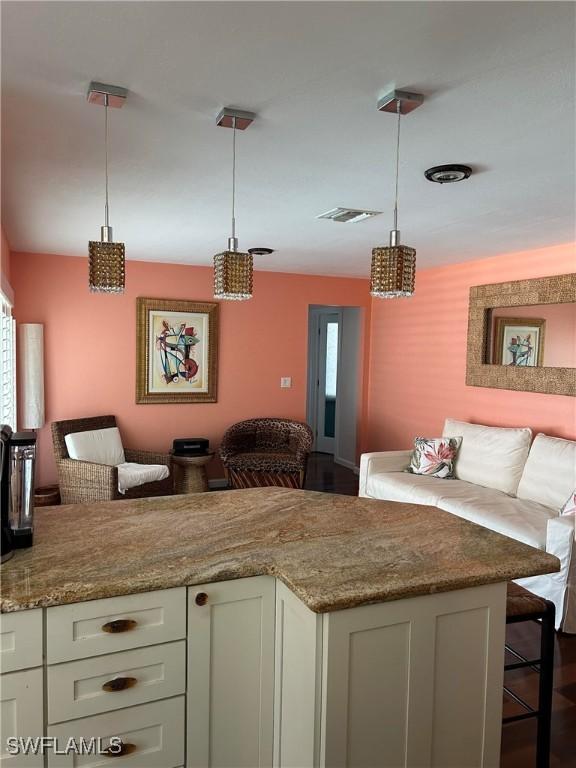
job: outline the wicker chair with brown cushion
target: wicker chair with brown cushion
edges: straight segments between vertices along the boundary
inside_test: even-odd
[[[233,425],[225,433],[219,451],[225,470],[229,485],[234,488],[242,488],[268,486],[303,487],[308,457],[313,441],[313,432],[307,424],[292,420],[277,418],[261,418],[243,421]]]
[[[147,483],[131,488],[122,495],[118,489],[118,467],[73,459],[69,456],[64,436],[72,433],[116,427],[116,418],[111,415],[96,417],[52,422],[53,442],[62,503],[77,503],[89,501],[101,501],[169,495],[173,493],[173,483],[172,472],[167,479]],[[171,457],[167,454],[138,450],[124,449],[126,461],[141,464],[158,464],[171,465]]]

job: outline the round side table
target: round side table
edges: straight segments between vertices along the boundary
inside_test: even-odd
[[[52,486],[48,486],[36,488],[34,492],[34,506],[37,507],[59,505],[61,501],[59,488],[56,484]]]
[[[205,465],[214,457],[214,452],[209,452],[205,454],[197,456],[184,456],[174,455],[171,451],[171,458],[174,475],[174,490],[175,494],[183,494],[203,492],[208,491],[209,487]]]

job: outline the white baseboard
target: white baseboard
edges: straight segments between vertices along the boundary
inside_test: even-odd
[[[351,470],[356,474],[359,474],[359,467],[354,464],[354,463],[344,459],[338,458],[334,455],[334,462]]]
[[[209,479],[209,489],[214,490],[226,489],[228,486],[228,481],[224,478],[219,478],[215,479]]]

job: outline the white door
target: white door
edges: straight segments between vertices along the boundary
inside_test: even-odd
[[[262,576],[196,586],[188,589],[188,637],[187,768],[270,768],[272,763],[273,726],[275,581],[273,577]]]
[[[316,422],[314,426],[315,436],[315,451],[334,454],[336,445],[336,422],[338,363],[340,331],[340,315],[336,312],[331,313],[323,313],[319,315],[317,373]]]
[[[24,768],[43,767],[44,760],[41,754],[12,754],[8,748],[15,745],[6,741],[11,737],[26,739],[26,737],[37,738],[43,736],[43,672],[41,668],[27,670],[8,673],[0,675],[0,732],[2,736],[0,740],[0,765],[4,768],[20,766]]]

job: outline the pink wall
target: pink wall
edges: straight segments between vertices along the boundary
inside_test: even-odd
[[[253,299],[247,302],[222,302],[220,313],[220,354],[218,403],[210,404],[135,405],[135,342],[136,296],[212,300],[212,268],[127,261],[127,292],[122,296],[90,294],[87,285],[87,259],[52,255],[12,253],[12,283],[16,297],[16,321],[45,323],[45,371],[46,421],[109,413],[116,414],[126,446],[168,450],[174,437],[207,436],[215,448],[225,429],[233,422],[256,416],[283,416],[304,420],[306,405],[307,331],[309,303],[364,307],[367,326],[371,307],[367,280],[255,272]],[[55,482],[55,470],[48,426],[39,435],[39,485]],[[280,376],[292,376],[292,389],[280,389]],[[214,477],[223,474],[214,462],[211,467]]]
[[[530,426],[533,430],[576,439],[576,400],[570,397],[473,387],[465,385],[468,299],[470,286],[573,272],[576,266],[575,245],[570,244],[441,267],[420,270],[417,274],[415,295],[409,299],[373,300],[371,320],[367,431],[364,444],[367,450],[409,448],[416,435],[436,436],[440,434],[446,416],[490,425],[513,426]]]
[[[576,367],[576,302],[551,305],[536,305],[520,307],[499,308],[493,312],[493,317],[536,318],[545,320],[543,365],[553,367]]]

